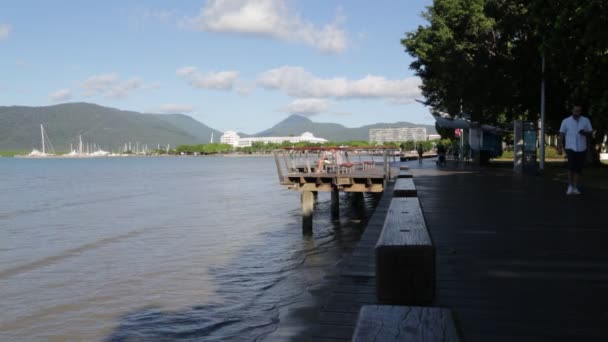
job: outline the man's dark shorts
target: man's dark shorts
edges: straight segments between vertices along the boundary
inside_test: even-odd
[[[568,162],[568,169],[573,172],[578,173],[580,174],[584,165],[586,155],[586,151],[578,152],[576,152],[570,149],[566,149],[566,151]]]

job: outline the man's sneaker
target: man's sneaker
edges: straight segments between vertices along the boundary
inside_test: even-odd
[[[571,194],[574,195],[579,195],[582,193],[577,189],[579,188],[573,187]]]
[[[566,194],[568,195],[572,195],[573,193],[574,188],[570,185],[569,184]]]

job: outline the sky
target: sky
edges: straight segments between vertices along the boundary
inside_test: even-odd
[[[88,102],[121,109],[153,113],[184,113],[220,131],[233,130],[248,133],[255,133],[270,127],[291,114],[300,114],[318,122],[333,122],[353,127],[380,122],[408,121],[421,124],[433,124],[434,120],[425,107],[413,99],[423,99],[419,89],[420,81],[408,67],[412,60],[400,43],[405,33],[425,24],[421,14],[433,0],[265,0],[99,1],[61,0],[55,1],[3,0],[0,6],[0,105],[46,106],[68,102]]]

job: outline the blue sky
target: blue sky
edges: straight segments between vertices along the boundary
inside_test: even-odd
[[[314,121],[339,123],[351,127],[380,122],[408,121],[429,124],[435,123],[427,109],[412,100],[419,97],[419,81],[408,67],[412,60],[399,43],[405,33],[424,23],[420,14],[432,0],[384,1],[344,0],[306,0],[90,1],[20,1],[2,1],[0,8],[0,105],[42,106],[68,102],[90,102],[121,109],[145,112],[185,113],[216,129],[255,133],[271,126],[291,114],[306,115]]]

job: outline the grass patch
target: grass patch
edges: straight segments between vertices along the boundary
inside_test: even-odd
[[[0,151],[0,156],[5,157],[12,157],[16,155],[22,155],[27,154],[30,152],[18,151]]]

